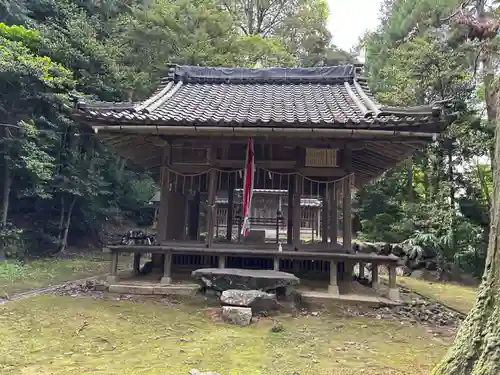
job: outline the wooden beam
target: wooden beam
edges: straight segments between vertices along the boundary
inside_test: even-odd
[[[293,205],[293,244],[296,249],[300,249],[301,243],[300,238],[301,216],[301,198],[303,190],[303,177],[297,174],[295,177],[295,191]]]
[[[295,169],[295,165],[296,165],[295,161],[277,161],[267,160],[269,161],[256,160],[255,163],[257,167],[260,166],[264,168],[273,169]],[[245,168],[245,160],[227,160],[215,159],[213,165],[219,168]]]
[[[232,240],[233,218],[234,193],[235,185],[235,176],[236,175],[232,174],[229,176],[228,187],[228,198],[227,219],[226,236],[226,240],[230,242]]]
[[[294,179],[290,179],[290,181],[287,200],[288,205],[287,210],[287,244],[293,244],[293,225],[294,217],[293,215],[294,211],[293,207],[294,207],[295,185],[295,181]]]
[[[346,171],[342,168],[332,168],[312,167],[302,167],[297,169],[297,171],[305,176],[312,177],[342,177],[346,175]]]
[[[208,174],[208,201],[207,224],[208,225],[207,232],[207,246],[211,249],[213,243],[214,237],[214,222],[216,218],[216,206],[215,202],[217,186],[217,172],[215,169],[211,169]],[[209,148],[209,162],[211,166],[214,159],[214,148],[213,146]]]
[[[345,178],[343,181],[343,241],[343,247],[347,253],[352,252],[352,214],[351,187],[351,183],[350,178]],[[344,167],[348,172],[352,172],[352,150],[348,149],[344,149]]]
[[[173,170],[180,173],[187,174],[196,174],[206,172],[210,169],[210,167],[206,165],[198,165],[179,163],[172,163],[171,165]]]
[[[328,183],[322,193],[322,199],[321,218],[322,222],[321,229],[322,243],[328,243],[329,230],[329,214],[330,192],[329,185],[333,185]]]
[[[319,138],[309,139],[301,137],[275,137],[271,138],[267,137],[254,137],[255,143],[262,144],[296,146],[303,146],[307,145],[325,148],[334,148],[343,149],[348,144],[354,149],[360,148],[364,147],[364,142],[349,139],[341,140],[337,138]],[[221,142],[225,144],[229,143],[234,144],[246,144],[247,141],[247,137],[229,137],[172,137],[172,145],[180,145],[184,146],[195,145],[201,147],[206,147],[215,142]]]
[[[167,224],[169,207],[170,191],[170,173],[168,167],[169,163],[169,159],[170,153],[169,146],[165,146],[164,153],[162,162],[162,166],[160,174],[161,183],[160,196],[160,204],[158,218],[157,228],[158,242],[161,244],[162,241],[166,241],[167,237]]]
[[[338,240],[338,204],[337,199],[338,187],[336,182],[333,187],[329,192],[330,196],[329,197],[329,208],[330,210],[329,215],[330,219],[329,228],[328,234],[331,239],[329,245],[330,248],[334,247],[338,244],[337,238]]]

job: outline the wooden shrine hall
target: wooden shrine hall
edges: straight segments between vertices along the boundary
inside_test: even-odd
[[[153,265],[161,271],[161,283],[169,284],[175,271],[184,267],[259,267],[298,273],[304,278],[322,275],[328,280],[330,293],[339,293],[338,283],[350,277],[353,264],[387,264],[390,271],[389,294],[396,300],[397,292],[395,280],[397,259],[393,257],[354,253],[352,245],[352,190],[365,184],[409,158],[415,152],[434,140],[446,127],[447,119],[441,106],[389,107],[378,103],[371,94],[360,65],[352,65],[309,68],[227,68],[171,65],[168,73],[154,93],[145,101],[116,103],[78,101],[75,112],[77,121],[90,127],[103,144],[131,162],[150,171],[161,187],[157,232],[157,244],[153,246],[108,246],[114,255],[110,280],[116,280],[118,253],[153,253]],[[224,238],[215,238],[216,197],[223,192],[232,208],[236,189],[242,189],[248,137],[253,140],[255,164],[254,189],[287,190],[286,204],[288,213],[285,218],[279,210],[265,219],[269,228],[286,225],[286,239],[264,242],[248,241],[233,233],[240,230],[238,212],[227,211],[227,227]],[[321,232],[325,233],[318,242],[301,240],[301,198],[312,198],[321,200]],[[378,284],[378,267],[372,267],[372,284]],[[139,267],[139,255],[136,255],[135,270]]]

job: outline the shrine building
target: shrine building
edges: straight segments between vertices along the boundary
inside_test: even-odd
[[[378,286],[378,265],[386,265],[389,271],[388,298],[398,299],[396,280],[397,257],[356,253],[353,249],[352,210],[352,192],[404,161],[438,137],[449,123],[442,105],[403,107],[384,106],[375,100],[368,87],[360,65],[351,65],[310,68],[230,68],[170,65],[169,72],[152,95],[144,101],[115,103],[79,101],[76,105],[75,118],[81,124],[87,126],[104,145],[132,163],[151,172],[160,187],[156,242],[153,246],[106,246],[113,255],[110,282],[119,283],[117,269],[118,253],[136,253],[134,268],[138,273],[141,254],[152,253],[160,287],[170,285],[178,272],[207,267],[258,268],[291,272],[305,279],[324,280],[327,292],[337,297],[343,293],[339,285],[351,279],[353,266],[359,263],[361,278],[365,264],[372,264],[372,286]],[[244,219],[241,208],[249,140],[253,148],[253,187],[255,194],[249,214],[250,232],[248,238],[240,235]]]

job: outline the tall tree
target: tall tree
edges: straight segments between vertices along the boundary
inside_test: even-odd
[[[479,0],[472,2],[475,8],[459,15],[458,23],[467,27],[468,39],[478,39],[482,41],[481,49],[486,48],[486,52],[478,57],[482,59],[484,71],[485,99],[488,115],[488,122],[495,125],[495,140],[492,154],[493,164],[493,189],[488,248],[484,273],[478,292],[476,303],[461,326],[454,343],[443,360],[433,371],[433,375],[491,375],[500,373],[500,347],[499,342],[500,330],[500,201],[498,197],[500,193],[500,172],[496,165],[500,160],[500,115],[497,109],[500,105],[500,83],[493,68],[493,63],[497,58],[497,49],[494,42],[489,39],[495,37],[500,25],[498,18],[493,16],[493,12],[487,12],[485,1]]]
[[[432,237],[449,261],[464,264],[481,264],[475,261],[466,261],[465,257],[471,254],[484,254],[487,232],[478,217],[482,217],[484,189],[477,189],[477,178],[464,170],[475,164],[478,157],[487,156],[492,140],[492,133],[488,128],[488,122],[481,119],[485,96],[482,75],[477,74],[478,56],[477,41],[464,43],[462,36],[452,20],[461,6],[459,1],[418,0],[391,0],[384,2],[382,9],[381,26],[364,39],[367,61],[366,69],[370,85],[380,101],[387,104],[400,105],[425,104],[450,99],[450,109],[458,115],[449,127],[446,134],[424,150],[413,155],[412,168],[404,170],[401,166],[396,171],[401,177],[391,183],[406,182],[397,186],[399,194],[392,196],[399,211],[390,217],[384,217],[383,226],[376,226],[378,212],[367,210],[360,212],[362,220],[369,221],[364,227],[364,235],[379,238],[389,235],[398,238],[410,236],[412,240]],[[480,199],[466,202],[465,191],[474,191],[480,194]],[[373,207],[367,200],[374,199],[378,195],[364,194],[363,208]],[[381,186],[378,182],[364,190],[380,191]],[[446,219],[436,221],[436,210]],[[467,214],[457,214],[458,208],[467,210]]]
[[[327,28],[328,4],[325,0],[241,0],[237,1],[219,0],[221,5],[225,8],[247,41],[249,36],[253,42],[265,46],[265,40],[272,39],[274,45],[282,44],[278,49],[284,49],[293,57],[294,65],[307,67],[321,65],[331,62],[351,62],[353,57],[331,45],[331,35]]]

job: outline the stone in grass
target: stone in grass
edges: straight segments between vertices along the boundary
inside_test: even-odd
[[[202,372],[196,369],[191,369],[188,374],[191,375],[219,375],[219,373],[210,371],[208,372]]]
[[[248,326],[251,322],[252,316],[252,312],[251,308],[247,307],[226,306],[222,306],[222,319],[226,322],[240,326]]]
[[[191,375],[219,375],[219,373],[213,372],[212,371],[208,372],[202,372],[196,369],[191,369],[188,374]]]
[[[232,289],[272,291],[280,288],[298,285],[300,281],[295,275],[288,273],[270,270],[256,270],[225,268],[205,268],[203,269],[198,269],[192,272],[192,276],[201,283],[203,287],[220,291]]]
[[[273,311],[278,309],[279,307],[275,294],[268,293],[257,290],[245,290],[231,289],[222,292],[221,299],[221,303],[225,305],[247,307],[251,307],[253,314]]]

